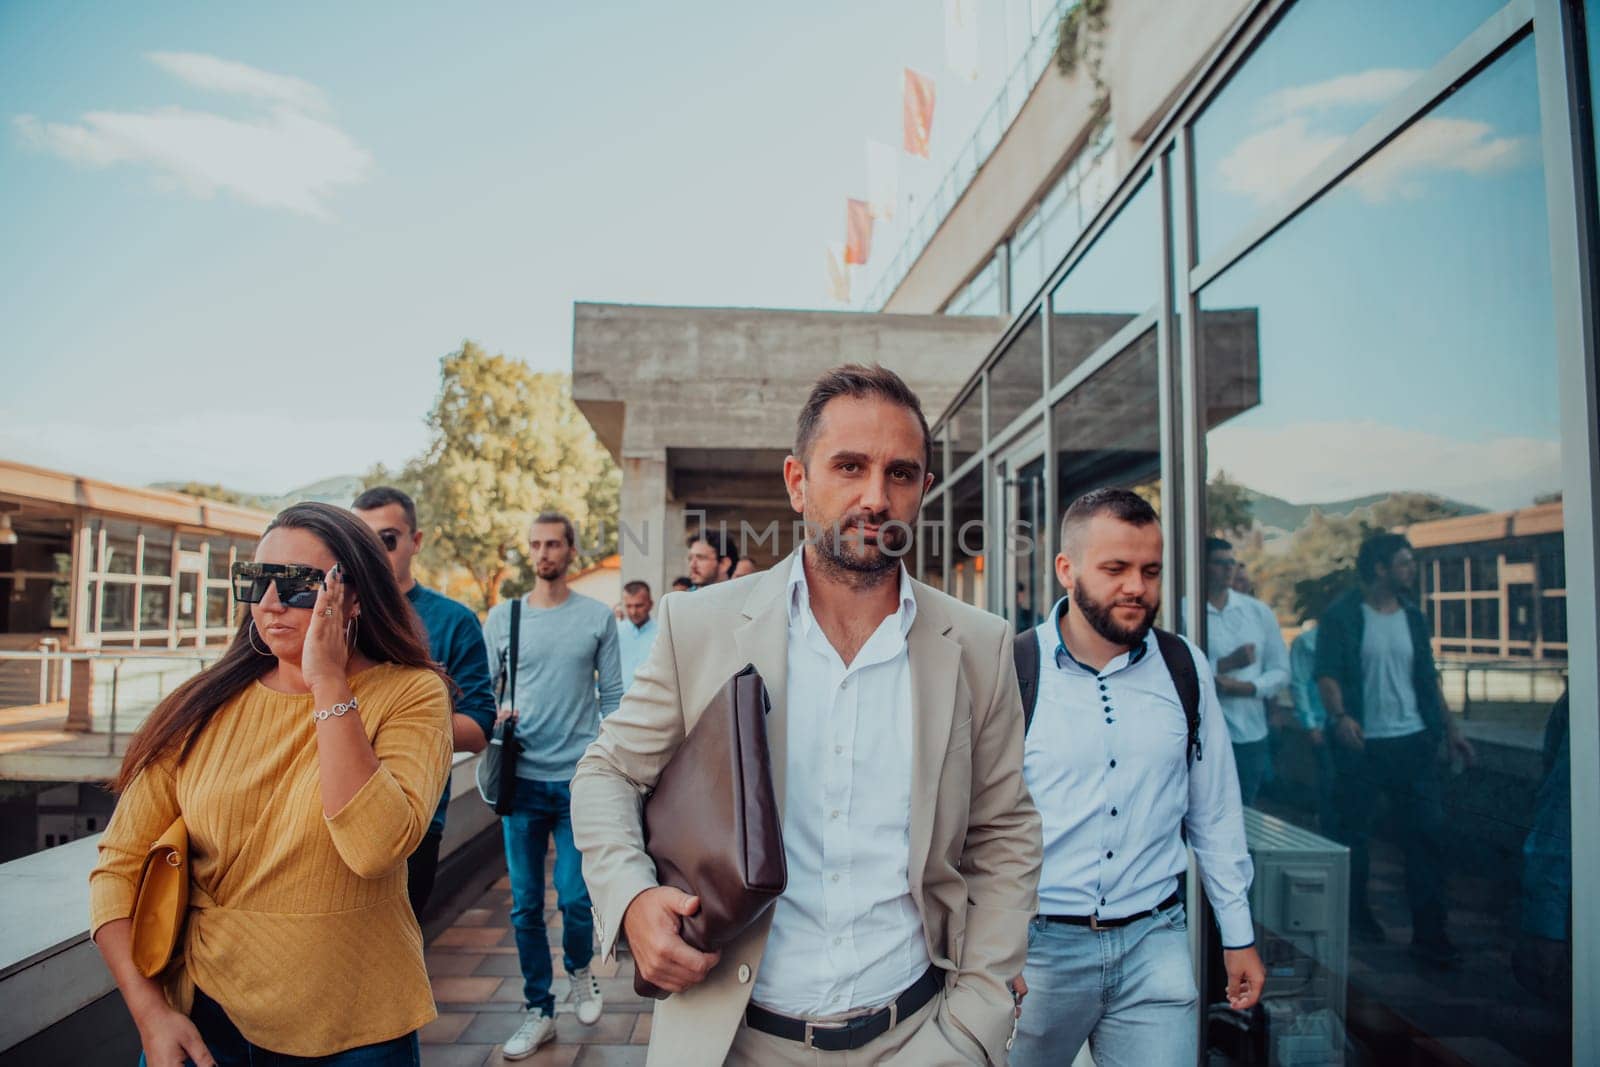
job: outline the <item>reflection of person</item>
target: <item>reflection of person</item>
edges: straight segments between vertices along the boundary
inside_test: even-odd
[[[1041,830],[1021,776],[1023,721],[1006,624],[912,579],[900,559],[928,484],[929,434],[916,395],[887,369],[846,366],[822,375],[800,415],[794,452],[783,467],[791,504],[817,533],[784,563],[745,581],[661,601],[657,642],[623,701],[584,757],[574,781],[574,819],[605,953],[624,932],[640,974],[673,994],[655,1008],[649,1063],[700,1064],[893,1063],[906,1067],[1005,1062],[1014,1004],[1005,983],[1021,969],[1039,869]],[[658,882],[643,840],[639,804],[712,697],[734,673],[753,662],[773,701],[767,720],[772,769],[782,814],[788,888],[773,907],[719,954],[698,953],[679,937],[679,918],[694,913],[699,901]]]
[[[285,509],[271,522],[250,563],[234,564],[235,593],[251,610],[220,660],[165,698],[133,741],[119,777],[120,801],[99,846],[100,862],[90,877],[91,934],[118,983],[151,1065],[236,1063],[305,1056],[328,1065],[409,1065],[418,1062],[417,1029],[436,1017],[418,925],[406,896],[406,861],[426,831],[450,766],[452,704],[376,538],[351,513],[327,504],[304,503]],[[173,966],[159,980],[142,977],[131,958],[131,912],[145,852],[179,816],[186,822],[190,854],[190,907]]]
[[[1448,714],[1438,680],[1425,617],[1409,599],[1418,575],[1410,544],[1400,534],[1377,533],[1362,543],[1356,560],[1360,583],[1329,606],[1318,625],[1315,671],[1325,710],[1337,774],[1336,798],[1340,839],[1351,848],[1351,932],[1374,941],[1385,937],[1368,899],[1369,844],[1378,793],[1386,793],[1395,838],[1405,858],[1405,880],[1413,927],[1412,950],[1421,959],[1439,965],[1455,964],[1461,955],[1446,934],[1446,846],[1438,750],[1441,738],[1467,762],[1474,754]]]
[[[572,833],[570,782],[579,756],[598,732],[600,720],[616,708],[623,692],[615,618],[604,604],[570,590],[566,577],[576,554],[574,527],[566,516],[551,511],[537,516],[530,527],[529,545],[537,582],[522,600],[515,691],[506,693],[496,725],[514,716],[521,749],[516,768],[515,811],[502,819],[513,905],[511,915],[523,982],[524,1017],[502,1051],[506,1059],[525,1058],[555,1036],[552,960],[545,925],[545,861],[549,839],[555,842],[554,882],[562,918],[563,967],[570,979],[577,1018],[587,1026],[598,1022],[603,1006],[598,982],[590,968],[593,949],[591,907]],[[494,684],[509,673],[510,601],[494,607],[483,625]]]
[[[725,532],[703,529],[688,537],[686,562],[692,589],[700,589],[729,579],[738,562],[738,551]]]
[[[423,623],[432,659],[443,667],[456,688],[452,721],[453,746],[456,752],[482,752],[494,727],[495,702],[487,671],[486,656],[479,620],[469,608],[418,583],[412,572],[412,561],[422,545],[423,533],[417,528],[415,506],[409,495],[392,487],[374,487],[359,494],[351,509],[381,540],[399,587]],[[448,782],[425,836],[408,861],[408,893],[414,912],[420,917],[430,897],[435,880],[449,800]]]
[[[1201,694],[1199,755],[1191,761],[1187,715],[1152,627],[1159,608],[1163,536],[1151,505],[1125,489],[1101,489],[1081,497],[1065,513],[1055,574],[1069,593],[1036,631],[1041,663],[1036,710],[1025,744],[1025,777],[1043,818],[1045,847],[1038,916],[1033,923],[1024,978],[1027,994],[1010,1063],[1023,1067],[1066,1063],[1086,1039],[1097,1064],[1194,1064],[1198,1055],[1198,1001],[1179,881],[1192,846],[1221,932],[1230,1006],[1242,1011],[1256,1004],[1264,982],[1247,897],[1252,872],[1228,734],[1204,656],[1188,644]]]
[[[1268,733],[1268,705],[1289,681],[1288,656],[1276,618],[1269,606],[1234,587],[1232,580],[1239,569],[1231,543],[1213,536],[1207,539],[1207,649],[1238,769],[1242,804],[1253,805],[1260,785],[1270,777],[1271,755]]]
[[[1249,575],[1248,569],[1242,564],[1237,564],[1230,581],[1230,586],[1235,592],[1252,597],[1255,591],[1254,585]]]
[[[1317,631],[1315,620],[1311,620],[1290,646],[1290,690],[1296,717],[1307,733],[1315,761],[1317,778],[1315,788],[1319,826],[1324,835],[1335,836],[1336,809],[1333,802],[1335,774],[1330,745],[1325,731],[1326,711],[1319,692],[1315,674]]]
[[[630,685],[636,670],[646,657],[655,639],[658,627],[651,615],[653,604],[649,584],[635,580],[624,585],[623,607],[625,618],[618,626],[618,635],[622,682],[624,690]]]
[[[1569,696],[1565,692],[1551,711],[1546,727],[1543,746],[1544,775],[1535,794],[1533,822],[1523,846],[1520,925],[1525,937],[1519,940],[1512,954],[1512,972],[1525,988],[1556,1003],[1571,1003],[1571,913],[1572,897],[1571,798]]]

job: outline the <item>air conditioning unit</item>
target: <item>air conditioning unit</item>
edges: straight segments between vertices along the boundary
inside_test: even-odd
[[[1267,1022],[1268,1063],[1294,1067],[1342,1065],[1348,970],[1349,848],[1280,819],[1249,808],[1243,811],[1247,839],[1255,870],[1249,899],[1257,932],[1257,946],[1268,974],[1262,1004]]]

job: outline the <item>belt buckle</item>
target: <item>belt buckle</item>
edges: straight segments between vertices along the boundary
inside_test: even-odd
[[[814,1050],[814,1030],[818,1029],[825,1030],[841,1030],[847,1028],[848,1023],[817,1023],[807,1020],[804,1025],[804,1047],[808,1050]]]
[[[1097,933],[1106,928],[1101,926],[1098,920],[1098,915],[1092,912],[1089,917],[1089,928]]]

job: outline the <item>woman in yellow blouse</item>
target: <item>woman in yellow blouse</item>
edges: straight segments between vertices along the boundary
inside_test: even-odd
[[[328,505],[301,503],[277,515],[258,545],[254,564],[235,564],[235,592],[251,611],[221,660],[164,699],[129,749],[117,784],[122,796],[100,844],[100,863],[91,875],[91,931],[139,1028],[146,1060],[153,1067],[271,1062],[410,1066],[419,1060],[416,1030],[435,1016],[419,927],[406,897],[406,859],[425,832],[450,765],[450,695],[375,536],[353,515]],[[188,827],[192,875],[188,921],[171,966],[157,979],[143,978],[131,960],[131,915],[142,857],[180,814]]]

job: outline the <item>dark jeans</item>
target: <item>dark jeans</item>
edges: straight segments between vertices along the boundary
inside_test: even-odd
[[[438,864],[442,833],[430,830],[424,836],[416,849],[408,859],[407,865],[408,873],[407,890],[413,913],[420,921],[434,886]]]
[[[551,990],[553,967],[544,919],[545,892],[544,873],[548,842],[553,836],[555,844],[554,880],[562,921],[563,966],[568,975],[589,965],[592,957],[593,923],[590,898],[582,876],[581,855],[574,847],[570,817],[570,791],[568,783],[517,779],[514,812],[502,818],[507,863],[513,898],[511,916],[524,984],[525,1005],[553,1015],[555,1002]]]
[[[415,1032],[392,1040],[358,1047],[324,1056],[303,1057],[273,1052],[252,1044],[242,1035],[220,1006],[197,987],[190,1016],[218,1067],[362,1067],[420,1067],[419,1040]],[[139,1067],[145,1067],[145,1059],[141,1054]],[[193,1067],[192,1062],[185,1060],[186,1067]]]
[[[1351,905],[1353,912],[1368,908],[1369,844],[1380,791],[1388,799],[1388,821],[1405,861],[1405,888],[1412,916],[1414,937],[1429,938],[1443,935],[1447,910],[1445,895],[1445,827],[1437,742],[1427,731],[1404,737],[1366,741],[1362,752],[1334,745],[1334,762],[1337,772],[1338,839],[1351,848]]]
[[[1263,738],[1258,741],[1232,744],[1240,787],[1242,805],[1248,807],[1254,804],[1261,785],[1270,778],[1271,764],[1270,738]]]

